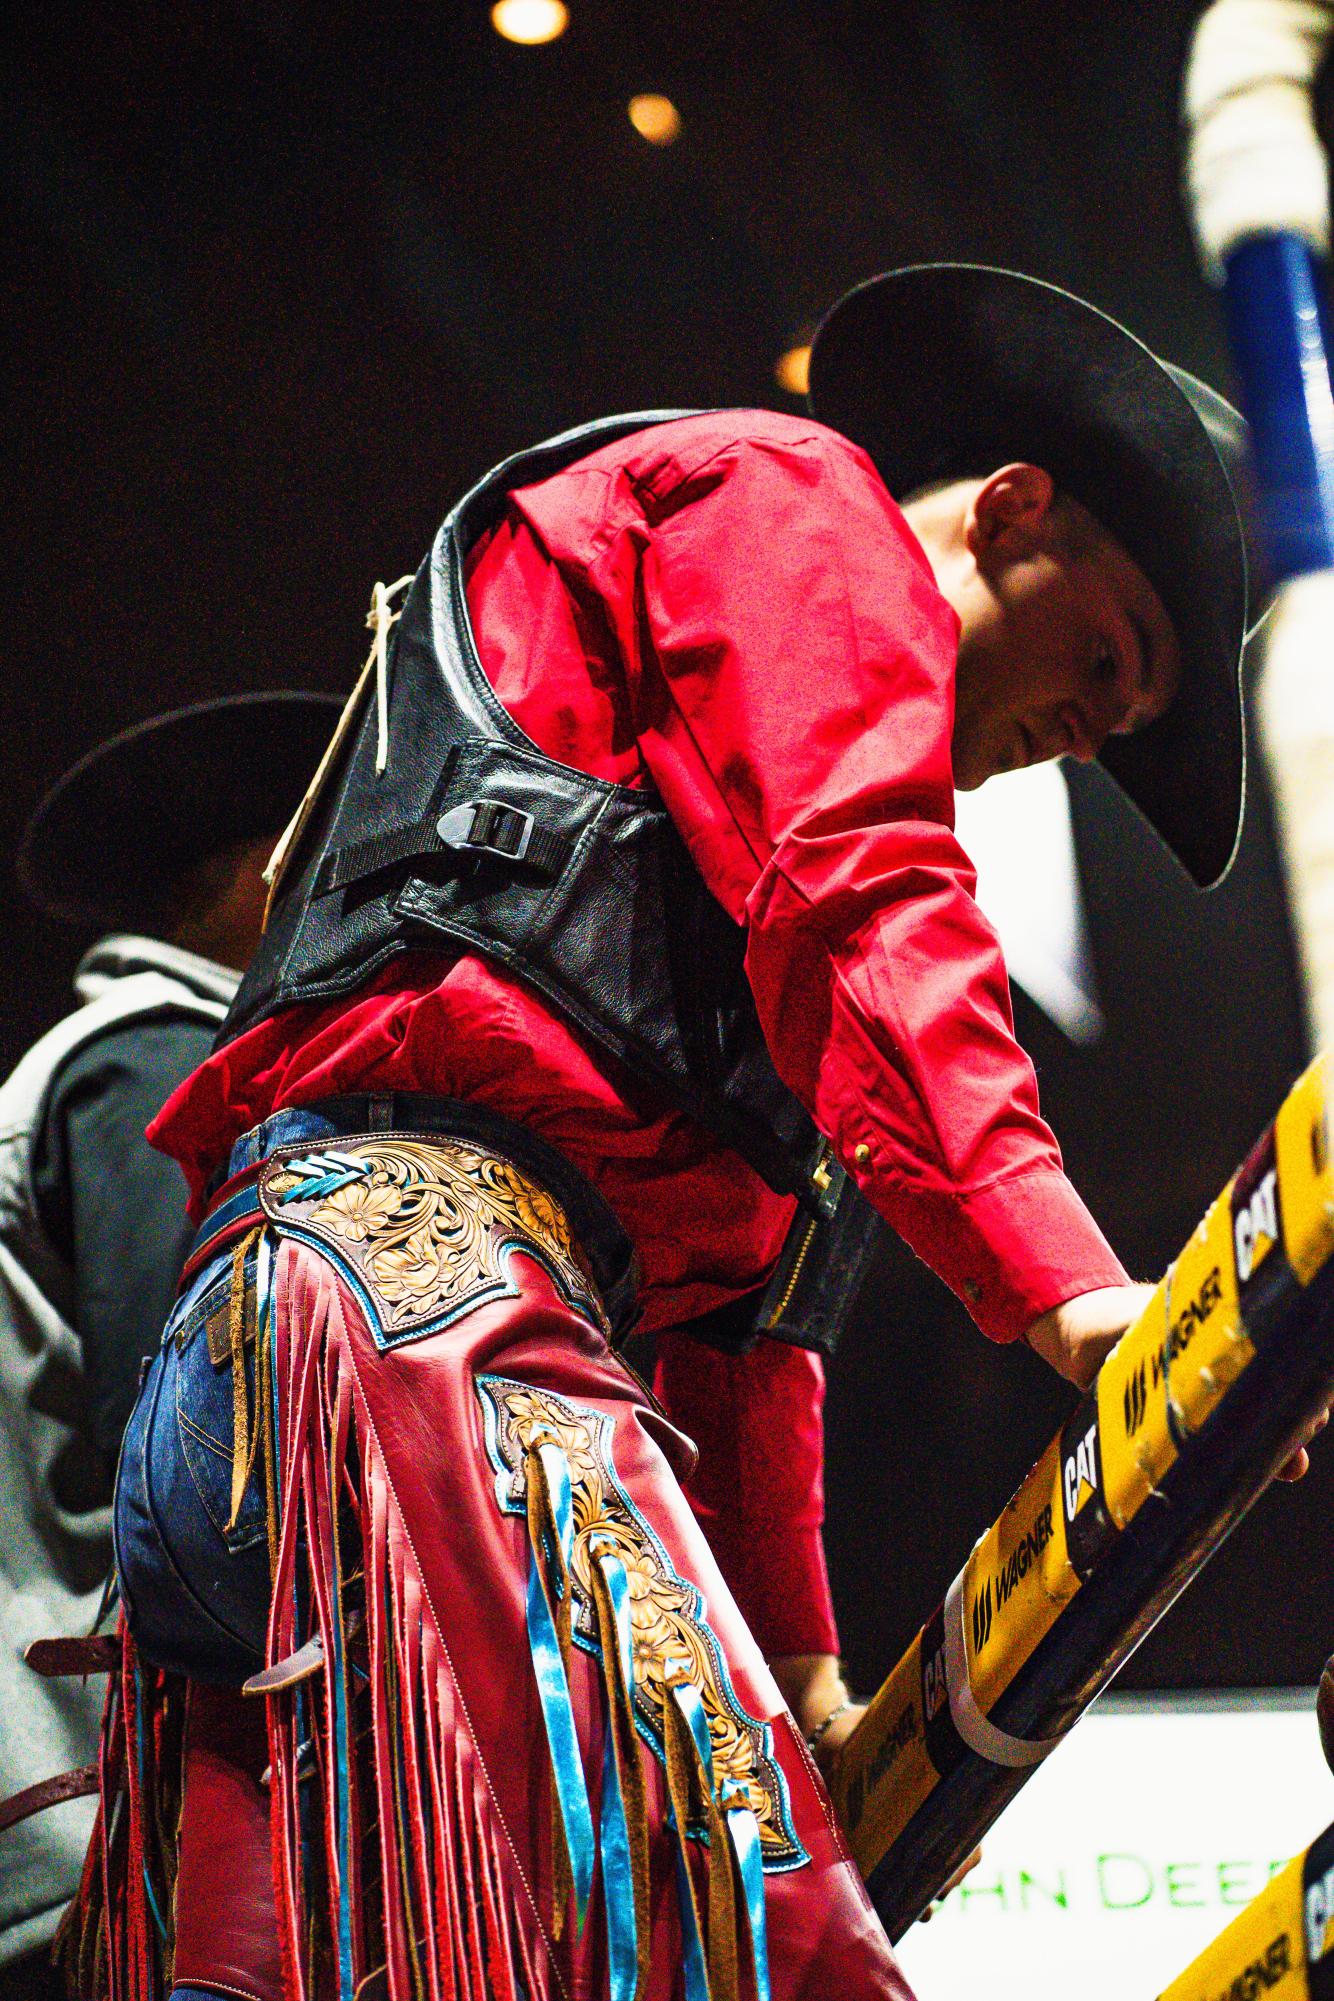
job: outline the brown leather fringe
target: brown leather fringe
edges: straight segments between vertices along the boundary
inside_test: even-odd
[[[608,1714],[607,1728],[612,1732],[614,1753],[626,1819],[636,1925],[637,1959],[635,2001],[643,2001],[650,1965],[651,1919],[650,1845],[646,1789],[633,1707],[633,1690],[626,1684],[612,1598],[601,1565],[595,1554],[589,1570],[597,1619]]]
[[[299,1319],[285,1294],[293,1246],[279,1251],[277,1368],[283,1369],[280,1534],[270,1654],[285,1657],[318,1632],[327,1665],[309,1681],[268,1694],[275,1858],[287,2001],[311,2001],[337,1988],[339,1882],[347,1891],[353,1991],[382,2001],[554,2001],[553,1975],[536,1909],[516,1896],[501,1854],[503,1839],[390,1483],[346,1353],[341,1302],[331,1279],[302,1280]],[[340,1659],[348,1725],[343,1757],[349,1791],[347,1826],[340,1826],[337,1776],[341,1754],[333,1687]],[[303,1778],[302,1740],[313,1742],[311,1775]],[[291,1313],[300,1339],[287,1340],[280,1322]],[[323,1840],[303,1842],[302,1825],[322,1830]],[[293,1612],[297,1599],[306,1608],[299,1628]]]

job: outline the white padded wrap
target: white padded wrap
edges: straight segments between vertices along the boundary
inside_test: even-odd
[[[964,1616],[963,1571],[950,1586],[943,1608],[944,1643],[947,1693],[951,1717],[958,1735],[969,1748],[994,1765],[1012,1769],[1028,1769],[1042,1762],[1062,1739],[1058,1737],[1039,1740],[1022,1739],[1004,1732],[979,1709],[972,1687],[968,1662]]]
[[[1238,243],[1255,234],[1296,233],[1322,254],[1329,250],[1329,178],[1326,157],[1313,121],[1312,85],[1334,28],[1334,0],[1214,0],[1196,27],[1184,77],[1184,113],[1189,132],[1186,178],[1197,240],[1208,276],[1221,281],[1223,260]]]

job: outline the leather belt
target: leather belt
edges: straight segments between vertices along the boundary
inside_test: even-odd
[[[261,1213],[258,1186],[263,1164],[259,1163],[232,1177],[220,1187],[192,1243],[181,1273],[179,1290],[184,1290],[206,1263],[254,1226]]]

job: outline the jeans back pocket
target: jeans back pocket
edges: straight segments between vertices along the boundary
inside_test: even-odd
[[[250,1465],[236,1517],[232,1523],[233,1469],[236,1443],[237,1385],[229,1337],[232,1309],[232,1262],[229,1252],[218,1258],[218,1278],[207,1280],[173,1330],[179,1358],[176,1374],[176,1414],[180,1451],[200,1502],[219,1535],[233,1553],[251,1547],[267,1536],[262,1441],[255,1436],[257,1425],[271,1421],[271,1414],[256,1410],[255,1255],[252,1250],[244,1263],[244,1388],[247,1436],[242,1441]]]

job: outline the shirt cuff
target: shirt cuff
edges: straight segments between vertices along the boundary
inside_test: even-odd
[[[969,1193],[945,1193],[897,1184],[886,1201],[885,1192],[868,1184],[867,1193],[913,1249],[963,1301],[982,1333],[999,1343],[1017,1340],[1043,1313],[1083,1293],[1130,1282],[1125,1271],[1074,1187],[1058,1168],[1042,1168],[1016,1174]]]

